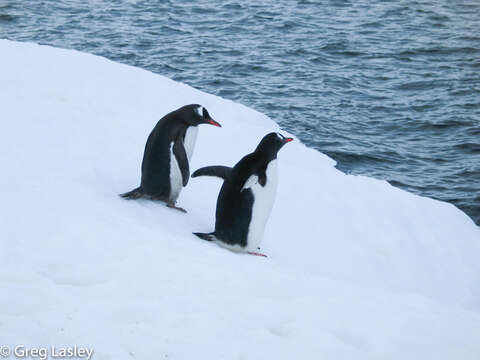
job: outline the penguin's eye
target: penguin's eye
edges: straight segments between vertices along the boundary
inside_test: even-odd
[[[277,134],[277,135],[280,140],[284,140],[285,138],[282,134],[278,133]]]

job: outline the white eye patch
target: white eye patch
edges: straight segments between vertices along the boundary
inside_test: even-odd
[[[203,116],[203,108],[202,106],[198,106],[195,110],[196,111],[198,115]]]

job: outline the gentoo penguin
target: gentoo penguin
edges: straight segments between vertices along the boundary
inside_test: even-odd
[[[219,123],[213,120],[205,108],[197,104],[190,104],[171,112],[160,119],[150,134],[146,144],[141,168],[142,172],[140,187],[119,196],[128,199],[145,198],[167,202],[167,206],[184,212],[184,209],[174,206],[182,188],[186,186],[190,175],[189,164],[194,148],[199,124],[209,124],[220,127]]]
[[[217,201],[215,231],[211,233],[193,233],[197,236],[205,240],[216,242],[220,245],[236,252],[246,252],[253,255],[262,256],[267,256],[257,252],[259,244],[263,236],[265,226],[268,219],[274,202],[277,185],[277,153],[285,144],[293,140],[278,133],[269,133],[261,141],[253,153],[246,155],[232,168],[224,166],[212,166],[201,168],[194,172],[192,177],[205,176],[216,176],[224,179]]]

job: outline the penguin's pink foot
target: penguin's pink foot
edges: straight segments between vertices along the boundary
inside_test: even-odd
[[[251,255],[258,256],[266,257],[268,256],[262,253],[254,252],[246,252]]]
[[[171,203],[167,203],[167,207],[183,212],[183,213],[187,213],[188,212],[184,209],[180,207],[175,206],[175,204]]]

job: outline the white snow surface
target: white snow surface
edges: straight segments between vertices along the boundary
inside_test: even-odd
[[[279,184],[276,199],[261,247],[267,258],[234,253],[193,236],[191,231],[213,231],[216,199],[222,181],[211,177],[192,178],[177,202],[189,211],[187,215],[148,200],[126,201],[117,195],[139,185],[142,156],[148,134],[163,115],[185,104],[200,103],[223,128],[201,124],[190,170],[209,165],[232,165],[254,148],[266,133],[279,130],[277,124],[264,115],[242,105],[200,91],[156,74],[85,53],[0,39],[0,155],[2,174],[0,181],[0,344],[38,346],[75,344],[95,348],[94,359],[414,359],[480,359],[480,230],[466,215],[448,203],[420,197],[367,177],[346,175],[334,168],[335,161],[297,141],[287,144],[278,155]]]

